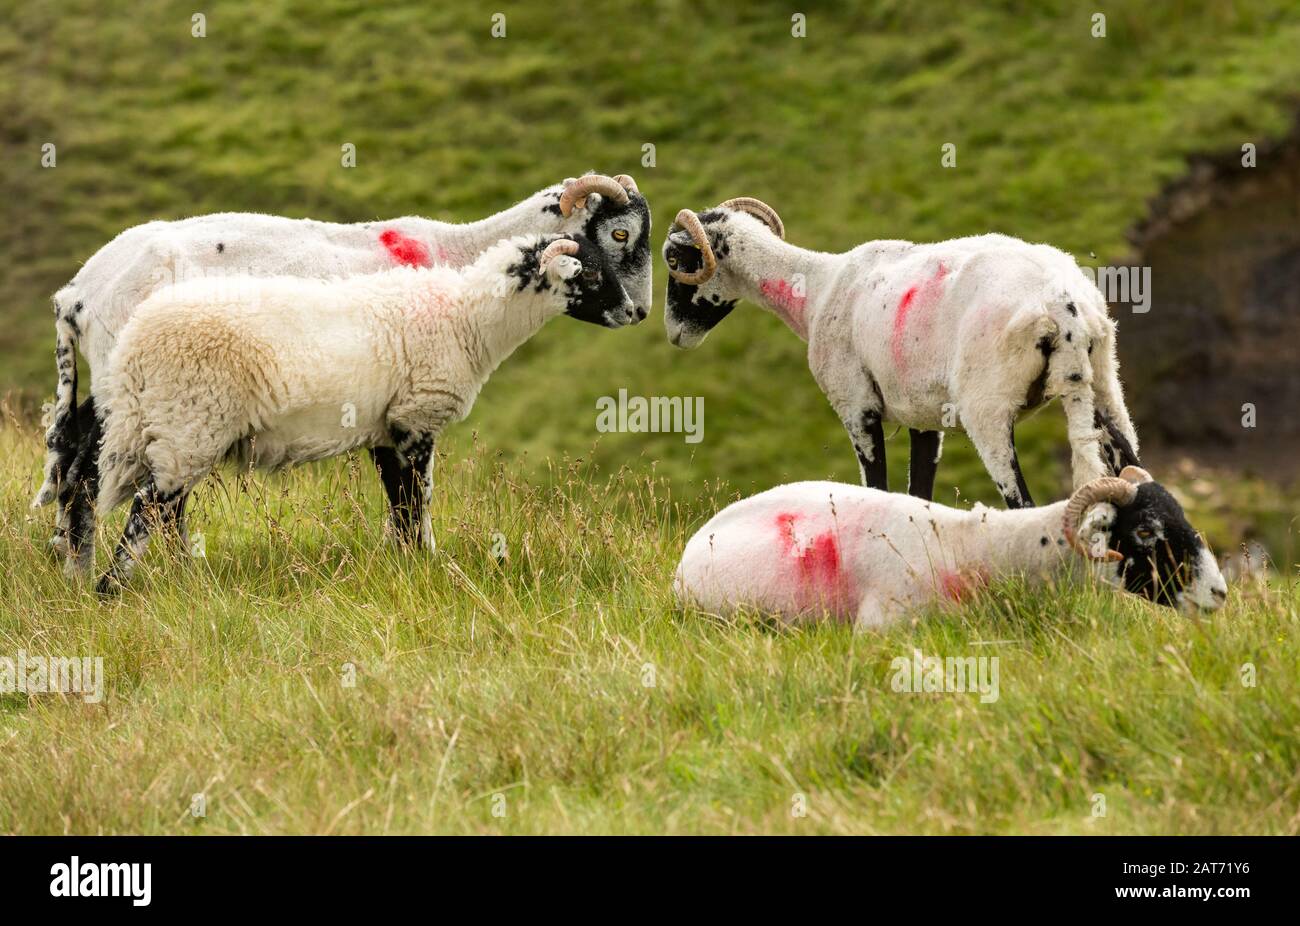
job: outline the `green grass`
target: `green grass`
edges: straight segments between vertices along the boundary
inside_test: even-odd
[[[1086,260],[1122,257],[1126,233],[1164,182],[1181,175],[1188,153],[1230,150],[1286,131],[1300,78],[1300,2],[1107,2],[1107,37],[1091,37],[1091,9],[1070,2],[916,3],[900,0],[808,8],[808,37],[792,39],[788,6],[764,2],[729,10],[673,0],[628,7],[603,0],[507,5],[507,38],[490,37],[490,9],[469,3],[359,5],[348,0],[287,0],[213,7],[203,40],[190,37],[190,10],[155,0],[119,5],[70,0],[15,7],[0,30],[0,254],[0,390],[28,409],[51,396],[54,384],[49,295],[118,230],[149,219],[242,208],[341,221],[416,213],[463,221],[495,212],[544,185],[591,168],[634,174],[656,212],[656,250],[675,211],[751,194],[775,205],[797,244],[841,251],[874,236],[926,240],[995,231],[1051,242]],[[660,303],[646,326],[615,333],[555,323],[506,364],[487,389],[473,422],[490,445],[531,461],[592,451],[597,395],[704,395],[706,440],[692,449],[659,435],[613,434],[596,445],[594,459],[605,471],[651,459],[680,493],[696,492],[706,476],[749,490],[800,477],[858,478],[839,423],[807,371],[803,345],[772,316],[743,307],[694,355],[673,350],[662,333]],[[1066,488],[1059,412],[1055,410],[1021,426],[1021,457],[1036,495],[1056,498]],[[945,492],[996,502],[996,492],[966,441],[953,434],[939,478]],[[903,487],[905,448],[894,443],[892,479]],[[40,168],[40,145],[58,144],[58,167]],[[342,143],[357,144],[357,168],[339,167]],[[958,145],[957,168],[940,168],[940,146]],[[646,143],[656,145],[656,166],[640,166]]]
[[[1300,755],[1300,659],[1294,586],[1232,591],[1228,607],[1210,620],[1193,620],[1102,588],[1069,586],[1034,591],[1009,578],[962,612],[933,612],[882,634],[856,638],[843,626],[784,631],[751,619],[728,624],[674,606],[668,583],[686,533],[720,498],[680,504],[665,483],[630,470],[605,479],[585,464],[563,462],[534,482],[480,445],[441,467],[435,524],[441,547],[436,555],[401,553],[382,542],[382,499],[363,457],[251,479],[229,471],[196,494],[193,529],[203,534],[206,558],[192,559],[157,541],[121,601],[105,604],[60,577],[25,506],[40,447],[33,433],[0,432],[0,654],[101,655],[107,683],[103,704],[87,705],[75,696],[10,694],[0,701],[0,831],[16,833],[558,832],[787,833],[1297,833]],[[1000,699],[984,705],[971,694],[904,694],[891,690],[891,661],[917,648],[929,656],[998,656]],[[206,817],[189,815],[196,793],[205,795]],[[500,532],[509,557],[499,564],[491,550]],[[1244,663],[1254,664],[1258,684],[1240,684]],[[1092,817],[1095,794],[1105,795],[1106,817]],[[355,688],[343,684],[346,663],[356,666]],[[808,815],[791,815],[802,794]]]
[[[835,626],[785,633],[755,621],[729,625],[674,608],[667,584],[685,536],[725,499],[796,478],[858,479],[846,437],[807,371],[802,345],[772,317],[743,307],[694,355],[672,350],[658,321],[616,333],[558,321],[507,361],[442,451],[434,557],[397,553],[380,539],[380,492],[363,459],[204,485],[193,511],[208,557],[178,557],[158,543],[123,601],[105,606],[65,581],[44,550],[50,514],[26,509],[40,472],[33,412],[53,389],[49,295],[117,231],[145,220],[240,208],[348,222],[411,213],[464,221],[499,210],[541,186],[588,169],[633,173],[655,209],[657,242],[677,209],[753,194],[776,206],[796,243],[838,251],[875,236],[928,240],[995,230],[1061,246],[1087,261],[1123,258],[1126,231],[1191,153],[1231,151],[1287,131],[1300,78],[1300,3],[1107,3],[1108,37],[1092,39],[1089,9],[1061,2],[841,4],[808,12],[808,38],[790,38],[788,7],[765,2],[724,10],[673,0],[630,7],[601,0],[506,6],[508,38],[489,38],[489,9],[466,3],[267,2],[210,7],[207,39],[190,38],[190,10],[156,0],[122,3],[7,4],[0,28],[0,389],[17,413],[0,433],[0,651],[103,656],[109,692],[99,707],[56,696],[0,696],[0,832],[1296,832],[1300,728],[1295,580],[1288,567],[1269,589],[1235,589],[1224,613],[1199,622],[1088,586],[1028,591],[1011,578],[973,606],[860,639]],[[1220,548],[1259,534],[1285,567],[1294,562],[1292,501],[1243,472],[1214,476],[1171,467],[1162,472]],[[933,655],[999,655],[1002,699],[892,693],[889,661],[916,648]],[[705,397],[705,440],[688,446],[680,435],[596,434],[596,398],[618,392]],[[1061,413],[1053,408],[1018,427],[1022,462],[1038,498],[1060,497],[1068,482]],[[947,440],[936,497],[995,501],[994,489],[964,438]],[[891,478],[903,485],[906,436],[891,442]],[[38,166],[43,143],[58,144],[58,167]],[[357,145],[358,167],[339,167],[342,143]],[[945,142],[958,145],[958,167],[939,167]],[[188,815],[193,793],[207,794],[207,817]],[[504,566],[490,554],[497,531],[510,547]],[[355,688],[340,684],[343,663],[359,667]],[[795,793],[807,795],[808,816],[790,816]],[[1238,682],[1245,662],[1257,667],[1257,687]],[[1106,795],[1107,817],[1092,818],[1094,793]],[[656,166],[640,165],[645,143],[656,145]]]

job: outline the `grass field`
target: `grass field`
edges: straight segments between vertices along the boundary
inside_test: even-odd
[[[1193,620],[1086,584],[1032,591],[1012,578],[960,613],[937,612],[880,635],[856,638],[844,627],[782,632],[756,620],[729,625],[675,607],[667,584],[685,537],[725,500],[788,480],[858,477],[843,430],[808,373],[802,344],[772,317],[743,306],[693,355],[672,350],[661,329],[662,296],[647,324],[613,333],[558,320],[506,362],[441,453],[433,557],[395,551],[381,538],[381,492],[363,456],[271,476],[225,473],[199,490],[191,511],[206,557],[155,545],[122,601],[106,605],[64,579],[45,549],[51,512],[27,509],[41,469],[36,411],[54,388],[50,294],[114,233],[148,219],[247,209],[350,222],[413,213],[457,221],[482,217],[553,181],[590,169],[633,173],[656,213],[656,248],[675,210],[753,194],[778,208],[794,242],[839,251],[870,237],[936,239],[994,230],[1056,244],[1088,263],[1119,260],[1148,200],[1198,152],[1232,150],[1288,131],[1300,82],[1300,2],[1107,2],[1107,38],[1091,37],[1091,9],[1061,0],[978,4],[883,1],[808,10],[808,37],[792,39],[788,6],[763,2],[715,10],[675,0],[626,7],[604,0],[506,6],[508,37],[491,39],[491,6],[287,0],[211,6],[205,39],[190,36],[192,9],[161,1],[67,3],[4,5],[0,27],[0,509],[0,652],[103,656],[107,692],[100,705],[58,695],[0,695],[0,832],[777,832],[1296,833],[1300,828],[1300,657],[1296,618],[1294,498],[1247,474],[1170,465],[1160,472],[1222,552],[1246,537],[1264,537],[1282,568],[1265,587],[1237,587],[1213,620]],[[630,394],[705,397],[704,441],[687,445],[680,434],[597,434],[596,398]],[[890,661],[912,654],[999,657],[1000,698],[893,692]],[[1060,497],[1069,482],[1061,413],[1054,407],[1018,427],[1022,463],[1037,498]],[[936,485],[939,501],[997,500],[967,441],[950,434]],[[905,484],[906,433],[890,441],[891,480]],[[957,144],[957,168],[940,168],[940,145]],[[340,168],[340,145],[357,145],[357,168]],[[44,143],[57,144],[57,167],[39,166]]]
[[[397,553],[380,538],[381,495],[364,458],[297,470],[285,477],[228,475],[198,493],[194,514],[207,556],[199,560],[157,543],[122,601],[107,605],[66,583],[49,561],[24,507],[39,442],[10,428],[0,433],[0,596],[9,606],[0,627],[0,653],[98,654],[105,660],[104,702],[90,706],[75,696],[8,696],[0,705],[0,830],[8,832],[889,833],[1295,833],[1300,830],[1300,661],[1295,586],[1233,591],[1227,608],[1205,622],[1085,585],[1031,591],[1010,580],[961,613],[934,613],[883,634],[856,638],[842,626],[789,633],[752,620],[728,625],[674,606],[667,584],[693,514],[662,482],[631,471],[604,478],[584,464],[556,463],[544,489],[481,447],[442,467],[436,522],[441,550],[432,556]],[[895,693],[891,661],[917,648],[927,655],[999,657],[998,696]],[[190,814],[195,794],[203,794],[204,817]]]

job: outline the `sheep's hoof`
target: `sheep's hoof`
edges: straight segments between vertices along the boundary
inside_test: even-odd
[[[97,582],[95,588],[95,593],[102,598],[112,598],[117,596],[120,592],[123,586],[121,580],[111,571],[104,574]]]
[[[70,545],[66,533],[62,531],[58,531],[48,540],[47,548],[51,555],[57,559],[69,556],[71,552]]]

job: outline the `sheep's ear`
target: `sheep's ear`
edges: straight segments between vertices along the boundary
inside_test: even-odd
[[[1117,514],[1116,508],[1111,503],[1099,503],[1090,508],[1080,523],[1079,535],[1090,550],[1093,559],[1106,561],[1115,557],[1108,556],[1111,546],[1111,533]]]
[[[581,261],[576,257],[568,255],[558,255],[551,260],[544,269],[545,273],[554,280],[570,280],[579,274],[583,268]]]

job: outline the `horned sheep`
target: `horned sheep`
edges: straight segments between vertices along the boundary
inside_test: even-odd
[[[107,408],[97,511],[105,514],[133,494],[135,498],[113,565],[96,587],[109,594],[126,581],[146,545],[152,525],[180,512],[187,494],[228,452],[265,468],[323,459],[360,447],[390,447],[410,477],[397,490],[395,529],[433,548],[429,508],[435,440],[447,425],[465,418],[491,372],[550,318],[563,314],[611,328],[641,320],[605,253],[585,236],[523,236],[499,243],[466,268],[398,269],[328,281],[285,277],[215,278],[179,284],[155,294],[137,309],[123,331],[93,394]],[[71,540],[82,570],[93,562],[93,525],[74,518]]]
[[[748,607],[792,622],[827,617],[850,622],[859,631],[881,628],[927,606],[966,601],[996,577],[1022,573],[1033,583],[1047,580],[1080,564],[1091,564],[1109,583],[1163,605],[1215,611],[1226,601],[1226,585],[1216,562],[1172,495],[1139,467],[1129,466],[1117,477],[1101,477],[1077,489],[1067,501],[1027,510],[955,509],[909,496],[831,482],[805,482],[780,486],[730,505],[711,519],[687,542],[673,584],[679,600],[723,616]]]
[[[46,439],[47,451],[44,480],[33,502],[34,508],[59,498],[57,548],[67,545],[64,533],[73,506],[88,507],[93,501],[78,486],[95,480],[95,448],[102,437],[101,412],[93,395],[77,408],[77,350],[83,354],[93,377],[104,368],[120,334],[140,304],[162,287],[207,276],[290,276],[320,278],[370,273],[396,266],[466,266],[499,240],[524,234],[583,233],[606,254],[643,319],[648,313],[652,297],[649,208],[631,176],[589,174],[546,188],[505,211],[476,222],[455,224],[411,216],[385,221],[341,224],[250,213],[224,213],[171,221],[155,221],[127,229],[93,255],[69,283],[55,294],[57,391]],[[371,452],[392,504],[396,490],[409,478],[389,448],[377,447]]]
[[[1014,425],[1019,416],[1059,396],[1067,418],[1075,487],[1139,462],[1137,437],[1123,400],[1115,352],[1114,328],[1101,293],[1067,253],[994,233],[925,245],[893,240],[871,241],[841,255],[806,250],[786,243],[781,218],[762,201],[739,197],[700,214],[684,209],[678,215],[663,249],[670,276],[664,322],[673,345],[693,348],[744,298],[775,313],[808,344],[808,366],[850,435],[865,486],[887,489],[883,423],[888,419],[911,429],[910,493],[927,500],[931,495],[945,427],[964,428],[1007,504],[1011,508],[1033,505],[1015,452]]]

